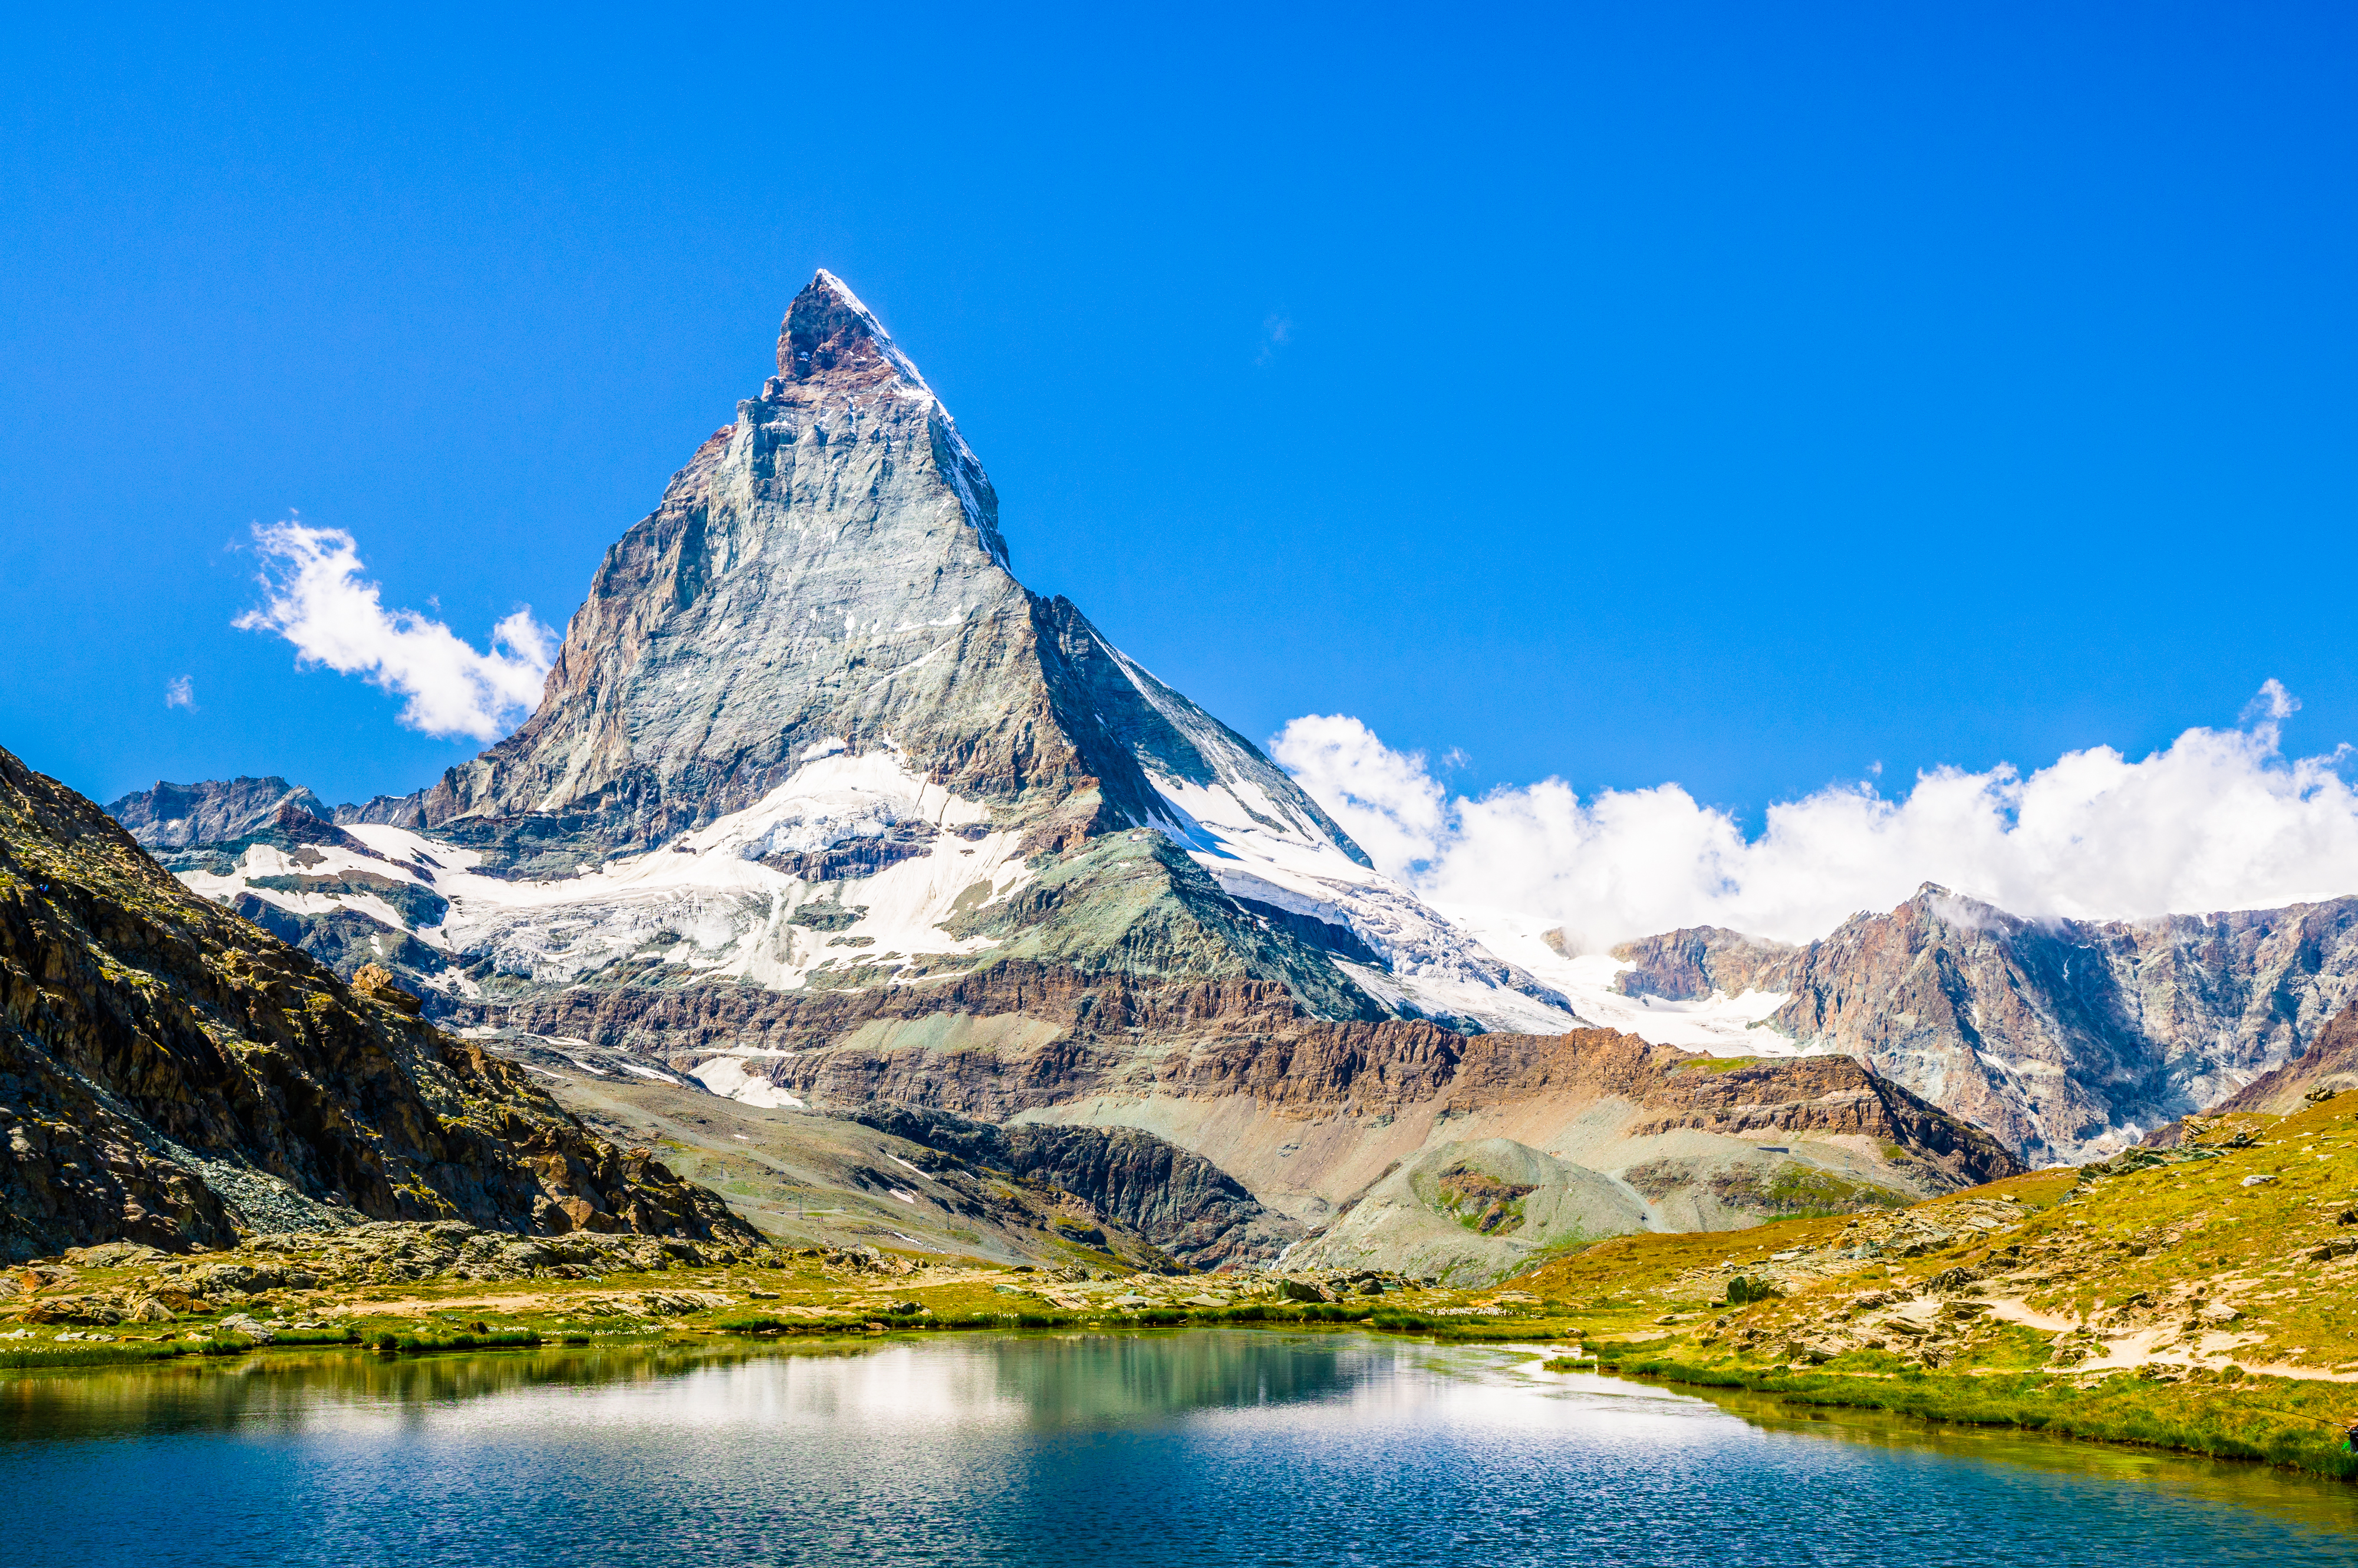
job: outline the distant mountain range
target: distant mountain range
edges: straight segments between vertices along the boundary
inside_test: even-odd
[[[1484,941],[1379,871],[1330,816],[1253,745],[1126,657],[1069,601],[1033,595],[1012,574],[991,483],[942,404],[865,305],[824,271],[792,302],[771,379],[707,440],[597,568],[534,714],[515,733],[416,794],[335,808],[280,777],[155,786],[106,808],[185,882],[340,970],[383,964],[453,1029],[579,1038],[634,1052],[749,1102],[866,1113],[878,1103],[970,1119],[1139,1127],[1212,1162],[1318,1246],[1369,1243],[1375,1216],[1530,1175],[1572,1228],[1723,1226],[1798,1208],[1884,1203],[2118,1145],[2295,1057],[2351,989],[2342,906],[2140,926],[2038,926],[1936,891],[1798,949],[1705,928],[1651,938],[1606,961]],[[1683,1039],[1653,1024],[1716,1009],[1729,1048],[1772,1059],[1729,1073],[1591,1024]],[[1455,1239],[1424,1226],[1420,1258]]]
[[[1889,914],[1857,915],[1823,939],[1796,946],[1765,943],[1717,927],[1679,930],[1615,949],[1632,967],[1617,978],[1625,993],[1678,1000],[1754,992],[1782,999],[1756,1027],[1793,1048],[1844,1052],[1994,1134],[2030,1162],[2079,1162],[2114,1152],[2186,1114],[2218,1105],[2265,1075],[2301,1056],[2329,1021],[2358,997],[2358,897],[2263,911],[2167,917],[2142,922],[2029,921],[1931,884]]]

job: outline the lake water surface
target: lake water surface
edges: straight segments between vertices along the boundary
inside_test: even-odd
[[[15,1564],[2338,1564],[2358,1563],[2358,1488],[2136,1452],[1891,1421],[1798,1419],[1762,1402],[1738,1408],[1591,1376],[1549,1374],[1512,1353],[1362,1337],[1239,1331],[938,1337],[741,1358],[595,1351],[386,1362],[354,1353],[63,1374],[0,1374],[0,1560]]]

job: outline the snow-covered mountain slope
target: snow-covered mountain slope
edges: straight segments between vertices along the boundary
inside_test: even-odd
[[[220,902],[254,901],[306,922],[357,914],[384,929],[353,960],[392,963],[428,993],[469,1001],[590,979],[656,987],[729,979],[780,989],[908,982],[1000,945],[994,936],[958,934],[1034,879],[1013,832],[990,827],[984,806],[933,786],[890,751],[860,756],[832,751],[809,760],[762,800],[646,853],[612,856],[546,879],[486,874],[482,852],[416,829],[357,824],[338,833],[349,845],[248,843],[233,860],[180,856],[186,883]],[[1390,1011],[1541,1033],[1574,1026],[1574,1017],[1538,980],[1497,958],[1391,882],[1309,833],[1271,828],[1279,806],[1244,784],[1257,813],[1224,786],[1174,784],[1162,829],[1255,918],[1311,922],[1314,942],[1360,953],[1336,965]],[[443,960],[430,968],[403,963],[399,935],[413,936]]]
[[[1727,1058],[1807,1054],[1804,1047],[1766,1022],[1790,999],[1787,992],[1741,987],[1734,997],[1720,988],[1673,999],[1626,989],[1621,978],[1636,968],[1630,960],[1603,954],[1569,955],[1563,950],[1556,921],[1491,909],[1453,904],[1445,912],[1454,925],[1559,992],[1581,1017],[1595,1026],[1621,1031],[1653,1043]]]
[[[1011,835],[984,826],[982,808],[928,784],[887,751],[856,758],[838,752],[813,758],[763,799],[649,853],[616,857],[558,877],[523,879],[484,874],[482,853],[412,829],[365,824],[345,829],[355,848],[249,846],[231,869],[183,871],[191,888],[225,903],[244,895],[301,917],[352,911],[417,937],[449,961],[423,982],[451,997],[483,997],[487,979],[565,985],[622,964],[640,984],[725,979],[790,989],[848,971],[922,968],[925,957],[980,952],[990,940],[950,936],[941,924],[1007,894],[1028,879]],[[830,854],[871,871],[854,878],[811,875]],[[423,912],[404,892],[434,901]]]
[[[1153,780],[1169,813],[1158,825],[1187,849],[1225,893],[1266,917],[1290,915],[1348,935],[1334,947],[1361,946],[1360,957],[1338,956],[1337,964],[1368,993],[1396,1011],[1426,1017],[1468,1021],[1480,1028],[1551,1034],[1578,1026],[1583,1019],[1563,991],[1514,964],[1503,961],[1478,938],[1419,900],[1404,887],[1346,854],[1332,839],[1289,817],[1282,803],[1260,790],[1251,776],[1238,769],[1202,784],[1162,775]]]
[[[822,989],[912,983],[1001,954],[1167,981],[1234,976],[1282,982],[1319,1017],[1428,1017],[1466,1028],[1556,1032],[1576,1022],[1563,995],[1496,956],[1381,874],[1322,809],[1256,747],[1126,657],[1069,601],[1033,595],[1011,575],[995,492],[939,398],[864,304],[824,271],[793,302],[781,330],[774,374],[672,480],[658,508],[610,549],[569,628],[537,710],[519,730],[416,797],[336,812],[341,828],[273,832],[173,862],[191,881],[338,960],[375,957],[451,999],[494,1000],[556,985],[665,989],[702,982]],[[1186,859],[1100,847],[1142,829],[1163,835]]]

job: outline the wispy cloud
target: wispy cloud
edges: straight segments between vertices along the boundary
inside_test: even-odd
[[[2071,753],[2026,775],[2007,765],[1977,773],[1949,767],[1920,774],[1906,796],[1888,800],[1864,780],[1771,806],[1758,838],[1672,784],[1581,797],[1555,778],[1474,798],[1449,795],[1421,754],[1392,751],[1355,718],[1308,717],[1293,721],[1271,741],[1271,752],[1379,862],[1436,902],[1515,911],[1559,921],[1587,949],[1680,926],[1712,924],[1790,941],[1822,935],[1857,910],[1891,908],[1931,880],[2024,915],[2107,919],[2278,905],[2358,892],[2358,793],[2342,774],[2351,749],[2290,760],[2282,755],[2280,724],[2299,705],[2271,680],[2234,730],[2193,729],[2142,761],[2103,747]]]
[[[556,650],[557,635],[522,607],[495,625],[488,651],[479,652],[440,622],[412,610],[384,610],[377,584],[362,580],[355,540],[342,530],[312,528],[293,519],[254,530],[254,544],[264,558],[265,604],[235,619],[237,628],[275,633],[296,645],[299,661],[363,676],[380,687],[408,699],[399,715],[401,723],[438,738],[463,735],[488,741],[503,733],[535,707]]]
[[[191,676],[184,675],[174,678],[168,683],[164,697],[165,707],[194,709],[193,685]]]
[[[1255,358],[1255,364],[1264,366],[1270,363],[1280,351],[1289,344],[1293,334],[1295,324],[1289,315],[1280,312],[1269,315],[1263,322],[1260,343]]]

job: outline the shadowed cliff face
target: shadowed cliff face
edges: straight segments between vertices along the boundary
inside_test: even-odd
[[[278,1229],[333,1227],[348,1217],[468,1219],[480,1225],[551,1231],[629,1228],[698,1237],[734,1225],[715,1199],[676,1181],[642,1151],[625,1152],[590,1138],[511,1065],[447,1039],[417,1019],[416,1000],[388,987],[351,989],[308,957],[180,886],[95,806],[0,751],[0,1255],[19,1258],[116,1238],[174,1249],[232,1241],[235,1223]]]
[[[1888,914],[1856,916],[1827,937],[1795,948],[1760,942],[1714,926],[1672,932],[1614,950],[1638,967],[1622,977],[1623,989],[1675,999],[1749,989],[1790,994],[1768,1023],[1801,1044],[1855,1054],[1901,1085],[1992,1131],[2030,1163],[2085,1160],[2135,1142],[2149,1129],[2219,1103],[2302,1051],[2338,1011],[2358,996],[2358,897],[2283,909],[2124,922],[2030,921],[1930,885]]]
[[[1001,1127],[925,1108],[882,1102],[854,1111],[853,1119],[961,1160],[1052,1184],[1090,1205],[1093,1212],[1135,1232],[1188,1267],[1207,1270],[1271,1261],[1303,1233],[1302,1227],[1267,1210],[1240,1184],[1208,1161],[1140,1130],[1018,1124]]]

